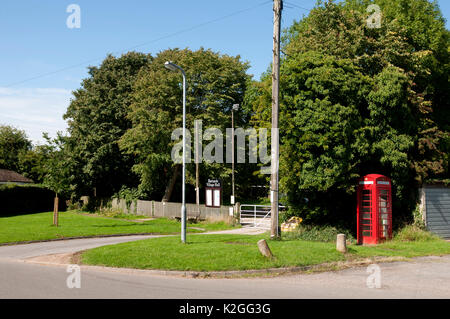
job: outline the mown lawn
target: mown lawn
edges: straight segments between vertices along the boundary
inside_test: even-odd
[[[0,243],[6,243],[41,240],[71,237],[120,234],[139,234],[143,233],[172,234],[180,233],[181,224],[175,220],[171,220],[162,218],[143,222],[134,222],[134,221],[85,215],[75,212],[61,212],[59,215],[59,227],[52,226],[53,218],[53,212],[17,216],[0,218]],[[232,227],[222,222],[214,223],[202,223],[195,224],[187,224],[188,232],[196,233],[203,232],[203,230],[189,228],[191,227],[200,228],[206,231],[229,229]]]
[[[438,239],[420,242],[392,242],[373,247],[349,245],[349,253],[344,255],[336,251],[334,243],[330,243],[296,240],[268,241],[270,247],[276,258],[271,260],[262,257],[259,253],[256,242],[262,238],[269,238],[265,235],[258,236],[240,235],[190,235],[188,239],[188,244],[184,245],[180,243],[180,239],[172,237],[158,238],[101,247],[84,252],[81,259],[83,264],[130,268],[149,269],[208,271],[243,270],[314,265],[323,263],[377,256],[393,256],[412,257],[430,255],[450,254],[450,243]]]

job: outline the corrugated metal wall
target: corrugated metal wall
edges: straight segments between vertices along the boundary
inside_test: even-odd
[[[432,232],[444,238],[450,238],[450,188],[440,187],[424,187],[425,197],[425,216],[427,228]]]

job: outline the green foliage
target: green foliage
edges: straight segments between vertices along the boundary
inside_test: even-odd
[[[62,136],[59,132],[57,138],[51,139],[46,133],[43,137],[47,140],[46,149],[46,158],[43,164],[42,170],[44,174],[43,183],[47,188],[55,192],[56,196],[61,195],[69,198],[74,189],[73,183],[74,177],[70,170],[70,163],[66,160],[67,148],[67,137]]]
[[[413,226],[423,230],[426,230],[426,227],[425,222],[423,216],[423,214],[421,213],[419,205],[417,205],[413,212]]]
[[[108,210],[112,207],[110,198],[90,197],[89,196],[89,200],[86,203],[81,206],[81,210],[84,211],[91,213],[96,213],[104,209]]]
[[[180,72],[171,72],[164,67],[165,61],[171,61],[185,69],[187,80],[187,121],[187,129],[191,131],[192,145],[194,136],[193,132],[194,120],[202,120],[203,131],[211,127],[219,128],[224,132],[231,124],[231,108],[233,104],[242,102],[244,95],[247,81],[249,77],[246,73],[248,65],[240,60],[240,56],[234,57],[219,54],[203,48],[197,51],[173,49],[164,51],[155,56],[152,63],[143,68],[139,73],[132,96],[131,111],[126,118],[133,124],[121,138],[119,142],[120,148],[129,156],[136,158],[136,163],[133,167],[133,171],[140,177],[139,190],[153,197],[161,198],[169,181],[174,173],[174,164],[171,158],[171,149],[178,141],[172,141],[171,135],[174,130],[182,127],[182,77]],[[221,164],[214,164],[202,163],[200,170],[201,181],[211,176],[228,180],[230,175],[230,168]],[[190,184],[195,184],[195,165],[191,163],[188,167],[186,182]],[[242,124],[241,110],[235,114],[236,125]]]
[[[31,179],[36,183],[43,183],[46,173],[45,169],[47,160],[51,157],[51,148],[46,144],[44,145],[34,145],[30,150],[19,152],[18,165],[18,171],[24,176]]]
[[[233,57],[202,49],[197,51],[173,49],[161,52],[155,57],[134,52],[130,52],[118,58],[109,55],[99,67],[90,68],[89,77],[83,81],[82,87],[73,93],[74,97],[65,115],[69,123],[69,135],[65,147],[65,159],[71,178],[70,183],[78,196],[92,194],[94,187],[98,197],[106,197],[120,192],[121,188],[128,189],[138,189],[139,198],[162,198],[166,188],[174,173],[174,164],[171,158],[171,150],[176,141],[172,141],[171,135],[173,130],[182,126],[182,105],[181,74],[168,71],[164,66],[165,61],[173,61],[185,69],[187,76],[187,127],[192,132],[194,119],[203,121],[203,130],[213,126],[224,130],[231,125],[231,105],[242,102],[249,77],[246,73],[248,65],[240,60],[239,56]],[[202,164],[200,170],[201,181],[212,176],[226,181],[230,179],[230,165],[214,164]],[[191,185],[195,184],[194,164],[189,164],[186,182]],[[244,111],[237,111],[235,125],[245,123],[248,118]],[[251,171],[237,167],[237,180],[251,176]],[[229,183],[224,183],[225,188],[229,188]],[[121,196],[131,196],[125,193]]]
[[[0,217],[22,214],[41,212],[53,210],[53,203],[54,193],[43,186],[39,185],[25,185],[8,184],[4,185],[0,185],[0,201],[1,205],[0,210]],[[60,200],[60,210],[64,209],[64,202]]]
[[[19,163],[19,159],[23,153],[27,153],[31,149],[32,145],[28,139],[24,131],[20,130],[13,127],[4,125],[0,125],[0,168],[5,169],[12,170],[17,172],[21,172]]]
[[[434,113],[448,108],[448,101],[438,96],[448,94],[448,43],[448,34],[439,11],[434,5],[422,0],[404,1],[380,1],[384,15],[381,29],[367,29],[365,10],[369,2],[355,0],[337,4],[332,1],[322,2],[305,18],[295,24],[284,33],[280,85],[281,95],[280,118],[280,188],[285,193],[296,214],[313,223],[334,223],[344,221],[354,226],[356,184],[359,177],[371,173],[379,173],[391,177],[393,183],[395,220],[411,214],[415,201],[415,190],[418,184],[436,178],[448,178],[448,125]],[[265,75],[260,83],[254,83],[245,101],[254,108],[253,122],[266,127],[270,125],[270,75]],[[417,12],[423,9],[416,17],[406,10],[411,7]],[[427,30],[424,37],[420,30]]]
[[[126,187],[127,186],[123,186],[120,190],[120,191],[113,195],[112,198],[119,199],[125,199],[127,208],[130,208],[132,202],[136,202],[138,199],[142,199],[145,196],[139,189],[135,188],[131,189]]]
[[[307,241],[330,242],[335,242],[338,234],[345,234],[347,239],[348,240],[353,243],[357,242],[349,230],[342,229],[327,225],[323,226],[311,225],[301,225],[297,229],[291,232],[286,232],[282,233],[282,240],[303,240]]]
[[[97,213],[101,216],[113,218],[124,219],[137,219],[138,217],[139,216],[123,214],[120,210],[118,210],[110,208],[106,208],[98,211]]]
[[[66,154],[65,161],[69,167],[74,180],[75,192],[79,195],[91,194],[94,187],[98,196],[110,196],[119,190],[122,185],[132,185],[137,184],[136,176],[131,173],[131,168],[134,163],[133,157],[122,153],[118,146],[118,141],[127,129],[131,128],[131,122],[127,116],[130,111],[131,95],[136,77],[141,68],[151,62],[152,56],[134,52],[130,52],[118,58],[108,55],[99,67],[89,67],[89,77],[83,80],[81,88],[73,92],[74,97],[64,117],[69,123],[69,136],[66,145]]]
[[[421,227],[416,225],[407,225],[394,234],[394,236],[393,240],[396,241],[406,242],[415,241],[419,241],[420,242],[437,240],[440,238]]]

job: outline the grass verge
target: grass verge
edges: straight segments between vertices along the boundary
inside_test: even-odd
[[[174,234],[180,232],[180,223],[175,220],[160,218],[152,220],[138,222],[127,220],[90,216],[72,211],[70,212],[61,212],[59,215],[59,227],[52,226],[52,212],[42,213],[0,218],[0,243],[12,243],[17,242],[46,240],[71,237],[82,237],[106,235],[121,234],[141,234],[145,233]],[[188,224],[187,232],[196,233],[200,233],[206,231],[213,231],[233,228],[224,222],[211,223],[201,222],[194,224]]]
[[[352,245],[349,246],[349,253],[343,254],[336,251],[334,243],[293,240],[267,241],[276,258],[271,260],[262,257],[257,248],[257,241],[263,238],[268,239],[267,235],[256,236],[244,235],[190,235],[187,244],[181,244],[179,238],[171,237],[157,238],[96,248],[83,253],[80,261],[84,264],[113,267],[191,271],[213,271],[254,270],[272,268],[309,266],[327,263],[353,261],[370,257],[384,256],[389,257],[416,257],[421,256],[450,254],[450,243],[437,239],[415,242],[393,241],[373,247]]]

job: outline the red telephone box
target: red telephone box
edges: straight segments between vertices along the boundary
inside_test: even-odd
[[[371,174],[362,178],[359,183],[357,193],[357,238],[358,244],[377,244],[388,239],[392,239],[392,194],[391,181],[388,177],[376,174]]]

